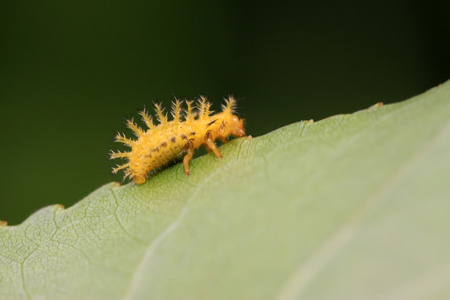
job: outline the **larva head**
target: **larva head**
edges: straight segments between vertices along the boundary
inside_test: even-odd
[[[244,123],[244,119],[240,119],[239,117],[235,116],[233,116],[230,125],[232,132],[231,130],[231,135],[235,136],[236,137],[241,137],[246,135],[243,123]]]
[[[238,116],[231,114],[225,114],[222,123],[220,130],[220,135],[227,137],[231,135],[235,137],[241,137],[246,135],[243,123],[244,123],[244,119],[240,119]]]
[[[237,137],[241,137],[246,135],[245,130],[243,125],[244,119],[241,119],[233,113],[235,112],[236,100],[231,96],[227,99],[225,99],[226,103],[222,107],[223,110],[221,114],[221,119],[222,123],[219,130],[219,134],[224,137],[227,137],[231,135]]]

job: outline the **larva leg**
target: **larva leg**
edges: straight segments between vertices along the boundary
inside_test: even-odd
[[[223,120],[222,125],[220,125],[219,130],[220,133],[224,133],[223,132],[225,128],[225,120],[224,122]],[[228,139],[226,137],[222,136],[218,138],[223,142],[221,143],[225,143],[224,144],[228,143]]]
[[[208,145],[204,144],[203,145],[208,153],[211,153],[209,152],[213,151]]]
[[[194,149],[192,140],[188,140],[187,144],[186,145],[186,150],[187,154],[185,155],[183,159],[183,163],[185,170],[186,175],[188,175],[190,174],[189,167],[189,162],[192,158],[194,153]]]
[[[207,150],[208,148],[214,152],[218,158],[222,158],[222,156],[220,152],[211,137],[211,135],[209,131],[208,131],[205,136],[205,146]]]

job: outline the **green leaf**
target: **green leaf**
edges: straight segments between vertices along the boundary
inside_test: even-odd
[[[138,186],[133,183],[122,186],[113,183],[103,186],[72,207],[65,209],[56,205],[41,209],[20,225],[0,228],[0,283],[1,299],[450,299],[450,83],[448,82],[419,96],[397,104],[374,107],[348,115],[338,115],[316,123],[301,122],[284,127],[261,137],[238,139],[220,148],[224,157],[220,160],[210,154],[192,161],[190,177],[185,175],[181,163],[155,175],[145,184]]]

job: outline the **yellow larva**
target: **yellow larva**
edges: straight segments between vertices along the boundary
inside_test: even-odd
[[[181,101],[177,100],[172,104],[172,112],[173,120],[169,121],[161,106],[156,103],[155,107],[159,124],[155,125],[145,110],[140,113],[143,121],[149,129],[145,131],[139,127],[131,120],[127,120],[127,127],[131,129],[137,137],[137,140],[132,140],[119,133],[114,140],[132,148],[130,152],[111,152],[110,159],[122,158],[127,160],[128,162],[113,169],[113,174],[124,168],[125,177],[133,179],[139,185],[146,181],[149,172],[166,164],[171,161],[184,155],[183,162],[186,174],[189,175],[189,163],[196,149],[203,145],[208,152],[213,151],[219,159],[222,156],[214,142],[217,138],[226,143],[229,136],[240,137],[245,136],[245,131],[243,125],[243,120],[233,113],[237,101],[231,96],[222,107],[222,112],[212,115],[210,109],[211,105],[205,97],[201,96],[196,107],[193,106],[193,101],[186,101],[187,107],[182,117]]]

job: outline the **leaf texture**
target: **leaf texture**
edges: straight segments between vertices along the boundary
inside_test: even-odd
[[[397,104],[377,106],[348,115],[338,115],[315,123],[299,122],[253,139],[241,138],[221,147],[224,158],[219,160],[212,153],[193,161],[190,176],[185,175],[182,165],[178,164],[155,175],[143,185],[110,183],[100,188],[72,207],[65,209],[57,205],[43,208],[18,226],[0,227],[0,299],[302,299],[450,299],[450,124],[450,83],[448,82],[421,95]]]

